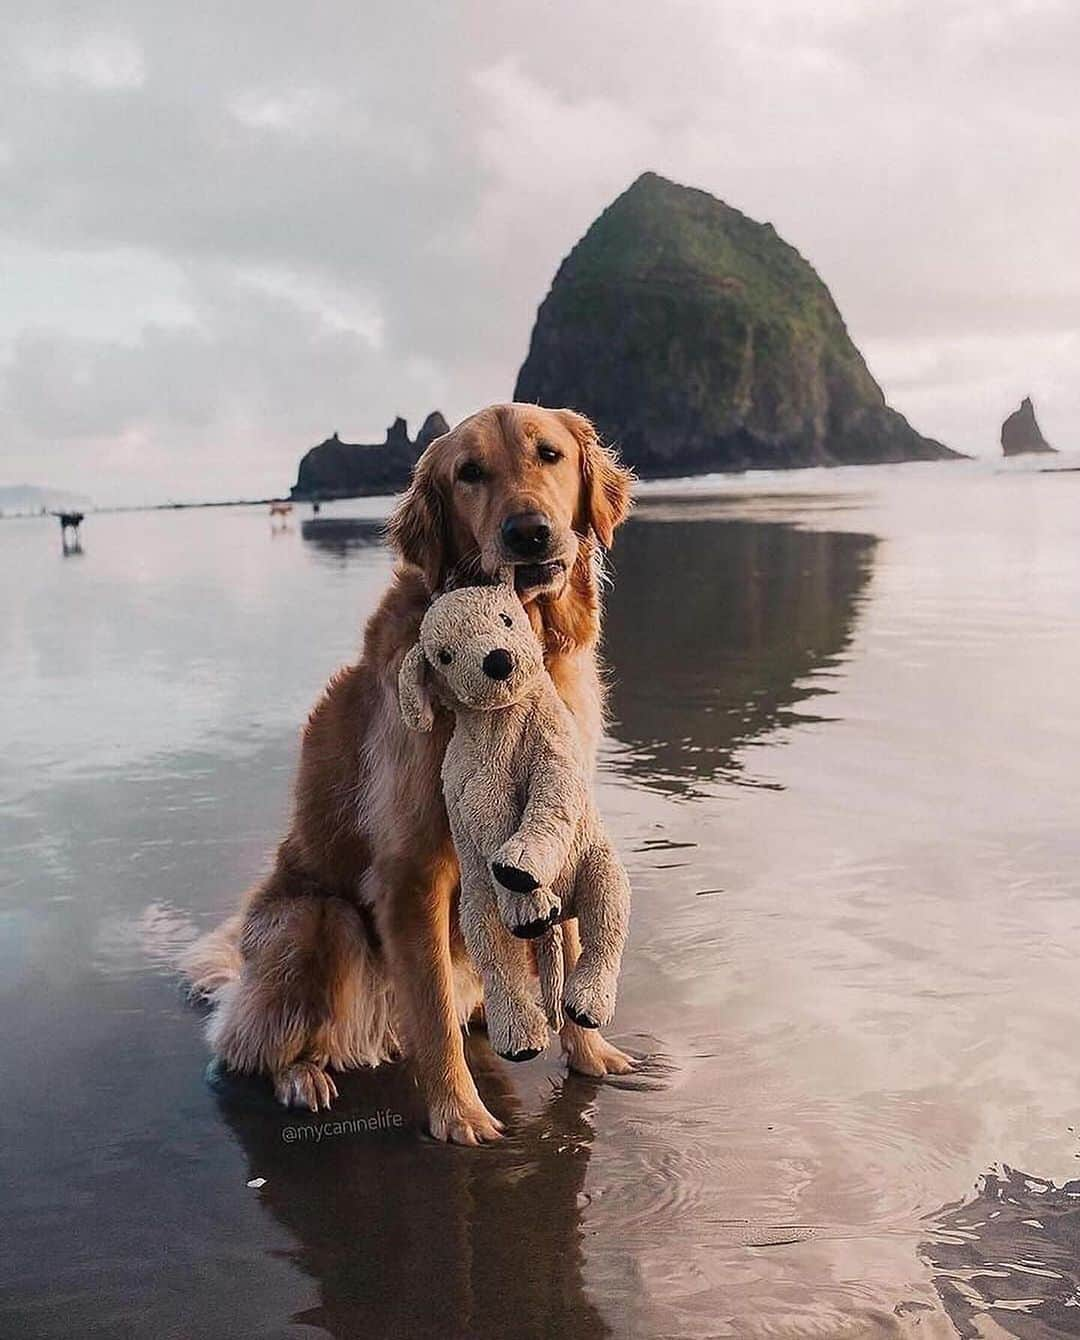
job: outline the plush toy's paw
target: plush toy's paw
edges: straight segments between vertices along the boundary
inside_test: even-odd
[[[515,937],[523,939],[535,939],[543,935],[560,919],[562,911],[561,906],[548,892],[545,897],[539,894],[505,899],[501,905],[502,918],[507,928]]]
[[[535,939],[544,935],[559,919],[560,912],[559,908],[553,908],[548,915],[518,922],[511,929],[513,935],[518,938],[525,939]]]
[[[539,1055],[547,1048],[550,1036],[546,1017],[532,1000],[508,998],[504,1001],[493,1002],[489,997],[487,1008],[487,1028],[489,1041],[493,1049],[504,1059],[515,1062],[526,1061]]]
[[[549,887],[542,887],[532,883],[528,889],[513,891],[508,884],[496,885],[496,891],[499,916],[505,927],[517,938],[534,939],[548,931],[562,917],[562,904]],[[493,871],[506,869],[500,866],[493,866]],[[527,874],[517,867],[514,873]]]
[[[609,1022],[614,1013],[615,997],[615,986],[600,975],[579,970],[572,974],[566,985],[563,1000],[564,1009],[568,1017],[581,1028],[596,1029]]]
[[[515,1063],[527,1061],[533,1059],[542,1053],[544,1048],[535,1047],[533,1048],[524,1048],[517,1051],[505,1053],[499,1053],[504,1059]]]
[[[540,881],[527,870],[510,865],[494,862],[491,867],[492,873],[497,882],[510,891],[519,894],[531,893],[539,887]]]
[[[578,1009],[564,1002],[565,1012],[570,1019],[580,1027],[587,1029],[600,1029],[602,1020],[595,1019],[586,1012]]]

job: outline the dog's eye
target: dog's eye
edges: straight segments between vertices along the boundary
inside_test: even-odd
[[[511,617],[504,613],[500,616],[503,623],[508,627],[512,627],[513,621]]]
[[[548,443],[541,443],[538,448],[538,454],[541,460],[547,463],[553,463],[559,461],[562,457],[562,453]]]
[[[466,461],[458,468],[458,479],[463,482],[471,483],[480,481],[484,476],[484,472],[481,466],[475,461]]]
[[[445,665],[449,665],[453,659],[453,655],[449,650],[443,649],[437,653],[439,662]]]

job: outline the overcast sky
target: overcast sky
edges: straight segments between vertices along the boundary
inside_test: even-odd
[[[1030,392],[1050,442],[1080,447],[1080,5],[1074,0],[752,0],[576,0],[470,3],[185,3],[133,0],[56,5],[38,2],[0,19],[0,481],[74,487],[104,501],[277,492],[291,484],[301,451],[336,429],[348,440],[376,440],[397,413],[413,428],[436,406],[452,420],[511,393],[537,308],[562,257],[606,204],[647,167],[704,189],[775,227],[819,269],[888,397],[919,429],[967,452],[995,452],[1001,418]]]

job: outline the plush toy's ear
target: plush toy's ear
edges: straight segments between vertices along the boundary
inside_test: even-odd
[[[610,548],[615,530],[626,518],[632,505],[631,492],[634,477],[632,471],[622,465],[613,451],[601,444],[593,424],[582,415],[570,410],[560,410],[560,415],[577,440],[581,450],[581,466],[587,522],[604,548]]]
[[[420,646],[416,643],[404,656],[399,670],[398,685],[400,710],[406,725],[414,731],[427,732],[434,727],[434,707],[427,681],[427,665]]]
[[[422,457],[415,469],[411,483],[387,522],[387,537],[390,543],[404,559],[422,570],[429,590],[433,593],[441,587],[451,563],[449,552],[450,542],[443,503],[430,460]]]

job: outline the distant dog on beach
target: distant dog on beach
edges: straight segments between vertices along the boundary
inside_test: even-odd
[[[318,1110],[337,1095],[329,1070],[376,1064],[404,1051],[424,1090],[432,1135],[467,1145],[498,1138],[502,1124],[485,1108],[466,1064],[461,1029],[480,1006],[480,982],[466,954],[457,921],[458,871],[441,792],[440,768],[450,729],[449,717],[425,735],[407,731],[398,709],[398,672],[432,596],[457,575],[490,576],[512,564],[515,589],[543,646],[548,670],[580,733],[584,755],[592,761],[601,730],[603,702],[597,651],[601,616],[594,547],[607,547],[629,509],[632,476],[598,440],[590,422],[572,411],[504,403],[475,413],[428,447],[388,525],[389,540],[403,561],[366,628],[362,658],[334,676],[312,713],[304,734],[292,821],[269,875],[246,896],[241,912],[188,950],[184,966],[194,989],[213,1002],[208,1034],[215,1053],[233,1070],[268,1074],[281,1101]],[[597,1033],[567,1021],[559,1035],[571,1069],[593,1076],[630,1071],[632,1060]],[[575,921],[564,925],[565,972],[571,974],[581,949]]]

